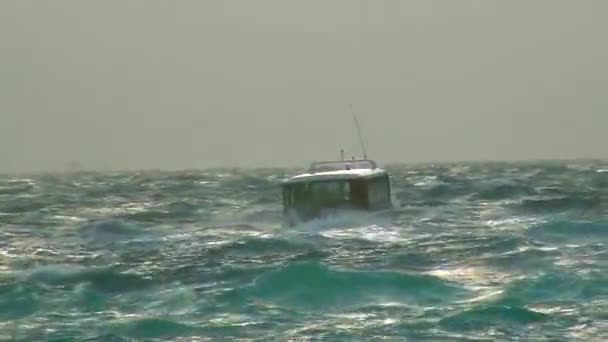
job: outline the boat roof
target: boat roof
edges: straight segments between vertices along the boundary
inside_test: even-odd
[[[288,184],[309,181],[338,180],[362,178],[369,178],[380,175],[387,174],[385,170],[378,167],[374,161],[366,159],[362,159],[358,160],[352,160],[330,161],[318,162],[312,163],[308,172],[296,175],[285,180],[282,182]]]

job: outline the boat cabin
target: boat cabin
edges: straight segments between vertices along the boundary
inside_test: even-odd
[[[374,161],[368,159],[350,160],[319,162],[311,164],[308,172],[291,177],[282,183],[283,206],[283,212],[289,226],[317,218],[342,210],[355,210],[372,211],[388,209],[391,207],[391,191],[388,172],[378,167]]]

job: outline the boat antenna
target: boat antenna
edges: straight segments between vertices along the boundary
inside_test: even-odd
[[[357,130],[360,144],[364,155],[364,159],[367,159],[367,155],[365,145],[363,140],[359,123],[353,109],[352,103],[349,103],[350,107],[350,110],[354,120]]]

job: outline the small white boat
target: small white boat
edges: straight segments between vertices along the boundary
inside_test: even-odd
[[[378,167],[374,161],[366,158],[353,160],[327,161],[311,163],[308,172],[296,175],[285,180],[281,183],[283,198],[283,213],[287,225],[291,226],[341,213],[350,211],[367,212],[386,211],[392,207],[390,179],[387,171]]]

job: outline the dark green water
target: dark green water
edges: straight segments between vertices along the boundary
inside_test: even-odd
[[[451,341],[542,340],[604,340],[608,338],[608,249],[608,175],[599,162],[390,166],[394,194],[400,204],[391,217],[375,221],[353,217],[288,229],[281,228],[281,197],[276,184],[292,170],[235,170],[20,176],[0,177],[0,340],[37,341],[161,341],[413,340]]]

